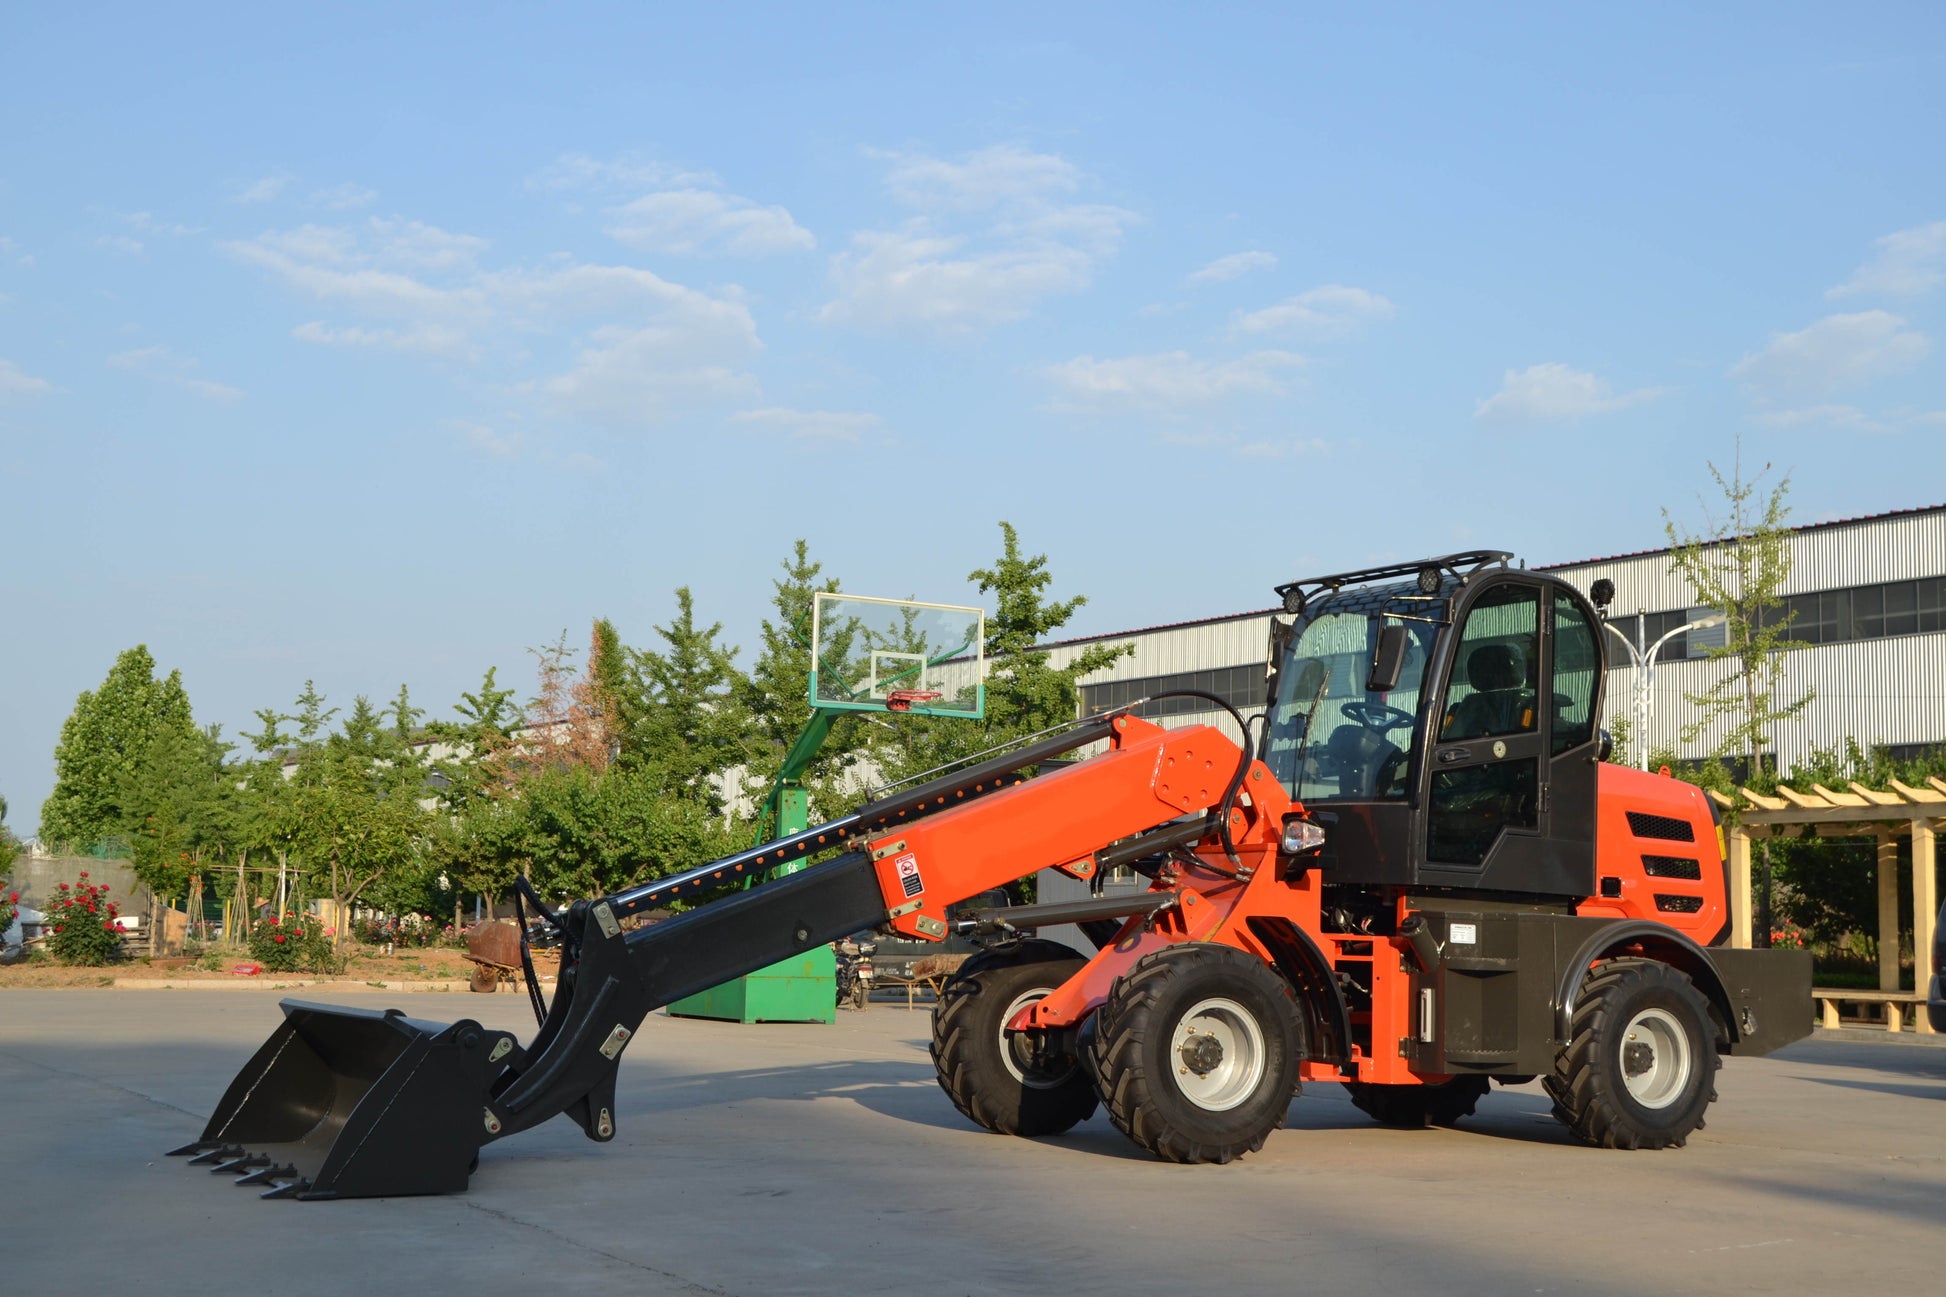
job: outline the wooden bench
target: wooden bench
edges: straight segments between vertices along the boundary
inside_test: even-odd
[[[1852,988],[1814,988],[1812,993],[1820,1012],[1820,1025],[1826,1028],[1837,1028],[1844,1024],[1841,1009],[1844,1005],[1878,1006],[1884,1029],[1895,1032],[1902,1031],[1908,1006],[1912,1006],[1915,1030],[1920,1034],[1932,1034],[1931,1024],[1925,1010],[1927,998],[1923,992],[1913,991]]]

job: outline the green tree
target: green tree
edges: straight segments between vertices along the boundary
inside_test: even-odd
[[[191,877],[202,871],[206,854],[213,859],[228,845],[236,798],[235,778],[224,762],[232,746],[222,740],[219,725],[186,733],[171,729],[156,738],[140,766],[126,774],[118,799],[141,817],[131,836],[130,860],[136,876],[160,902],[171,904],[188,896]]]
[[[4,796],[0,796],[0,872],[9,869],[18,855],[20,847],[19,841],[5,823],[7,804]]]
[[[1786,703],[1778,695],[1787,650],[1795,645],[1788,634],[1792,616],[1780,615],[1781,591],[1791,572],[1790,536],[1786,528],[1788,473],[1766,490],[1761,486],[1770,464],[1748,481],[1742,476],[1740,443],[1728,478],[1713,462],[1707,468],[1723,497],[1722,513],[1704,506],[1706,529],[1693,534],[1679,528],[1665,509],[1664,518],[1675,567],[1691,586],[1698,605],[1716,610],[1725,617],[1724,644],[1707,650],[1710,661],[1727,663],[1730,671],[1704,692],[1684,696],[1699,711],[1696,719],[1683,727],[1682,738],[1688,743],[1720,721],[1728,721],[1712,755],[1746,757],[1751,781],[1761,785],[1774,778],[1774,770],[1767,775],[1763,761],[1777,723],[1797,716],[1815,698],[1812,690]]]
[[[795,540],[791,557],[782,563],[783,577],[773,581],[774,620],[767,618],[761,624],[761,648],[749,676],[738,683],[749,733],[746,794],[758,798],[765,796],[782,765],[812,717],[809,701],[811,611],[815,594],[838,592],[841,584],[835,577],[824,577],[822,564],[809,559],[806,541]],[[837,717],[817,756],[800,777],[815,806],[836,804],[839,781],[866,756],[875,740],[873,729],[851,713]]]
[[[658,768],[665,772],[674,787],[701,798],[712,812],[721,814],[722,799],[710,776],[725,774],[750,754],[747,680],[734,663],[738,648],[721,643],[721,622],[698,628],[691,589],[682,586],[676,590],[677,612],[668,625],[654,627],[663,647],[639,651],[632,655],[641,687],[640,718],[623,749],[625,765]]]
[[[888,777],[900,780],[966,758],[986,749],[1014,743],[1034,733],[1078,718],[1080,679],[1133,652],[1133,645],[1093,645],[1063,667],[1052,666],[1050,652],[1038,647],[1085,605],[1085,596],[1050,601],[1046,593],[1053,580],[1045,555],[1024,556],[1013,524],[1002,521],[1003,549],[995,564],[968,574],[983,595],[993,595],[996,609],[987,624],[986,652],[988,663],[985,719],[981,722],[931,717],[899,717],[887,730],[880,761]]]
[[[55,752],[56,782],[41,810],[41,841],[86,850],[104,838],[131,832],[140,824],[141,811],[122,802],[132,774],[139,770],[149,750],[162,735],[190,736],[195,733],[189,701],[178,670],[157,680],[155,662],[144,644],[121,652],[99,689],[81,694],[64,726]]]

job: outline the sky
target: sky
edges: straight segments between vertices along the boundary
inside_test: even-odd
[[[16,833],[34,831],[64,717],[134,643],[182,674],[197,718],[234,736],[314,682],[333,704],[411,696],[440,717],[487,671],[528,692],[536,647],[609,616],[629,644],[652,647],[682,585],[750,663],[778,570],[796,538],[851,592],[974,604],[1006,519],[1055,575],[1050,595],[1088,597],[1067,630],[1082,635],[1266,607],[1280,581],[1473,547],[1554,563],[1662,545],[1665,509],[1688,531],[1709,525],[1709,463],[1789,477],[1792,523],[1946,503],[1946,145],[1946,9],[1932,3],[1571,6],[355,4],[327,6],[17,4],[0,39],[0,789]]]

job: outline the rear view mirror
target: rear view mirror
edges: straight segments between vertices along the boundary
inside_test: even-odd
[[[1402,674],[1409,642],[1407,628],[1399,625],[1383,625],[1380,629],[1373,655],[1366,687],[1367,693],[1388,693],[1397,687]]]

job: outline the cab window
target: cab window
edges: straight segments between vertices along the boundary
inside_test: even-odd
[[[1534,732],[1538,725],[1535,687],[1539,668],[1539,591],[1509,583],[1485,593],[1469,612],[1456,653],[1438,738],[1441,743]]]

